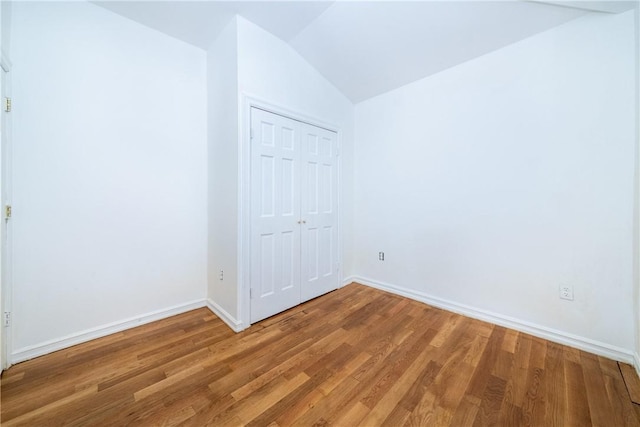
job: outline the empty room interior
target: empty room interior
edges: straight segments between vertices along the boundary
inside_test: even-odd
[[[4,425],[362,426],[533,425],[558,426],[640,426],[640,1],[8,1],[0,1],[2,102],[0,166],[1,342],[0,422]]]

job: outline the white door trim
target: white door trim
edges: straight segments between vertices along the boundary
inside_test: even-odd
[[[0,324],[2,336],[0,347],[2,353],[0,371],[11,366],[13,349],[13,325],[4,327],[4,312],[12,313],[12,297],[13,293],[12,272],[12,220],[5,219],[4,206],[12,204],[12,167],[11,122],[10,113],[5,112],[3,107],[0,113],[0,157],[0,225],[2,229],[0,233],[0,311],[2,320]],[[3,92],[0,97],[11,97],[11,65],[3,52],[1,69]]]
[[[8,57],[5,53],[6,52],[2,51],[0,57],[0,67],[3,71],[7,73],[11,71],[12,66],[11,62]]]
[[[338,152],[341,152],[342,133],[340,127],[330,122],[305,114],[246,93],[242,93],[239,108],[238,133],[240,138],[238,158],[238,181],[239,185],[238,206],[238,250],[237,255],[238,263],[237,267],[238,275],[237,297],[238,305],[238,317],[244,330],[250,326],[250,270],[251,238],[250,234],[251,224],[250,210],[251,204],[251,189],[250,182],[251,164],[250,160],[251,154],[251,108],[257,108],[295,120],[328,130],[336,133]],[[337,230],[338,240],[337,244],[338,252],[337,257],[339,264],[343,266],[341,205],[342,193],[341,187],[342,177],[342,156],[338,156],[338,207]]]

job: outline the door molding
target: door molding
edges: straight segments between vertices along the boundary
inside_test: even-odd
[[[12,313],[13,301],[12,256],[12,221],[5,218],[4,205],[11,205],[12,191],[12,129],[10,113],[5,112],[3,108],[0,114],[0,205],[2,211],[0,218],[0,264],[0,311],[3,319],[0,323],[1,332],[0,349],[1,354],[0,361],[0,371],[9,368],[13,363],[13,318],[9,327],[4,327],[4,312]],[[11,97],[11,63],[2,51],[0,72],[2,81],[0,85],[2,90],[1,97]]]
[[[251,249],[251,218],[250,214],[251,202],[251,161],[251,109],[256,108],[294,120],[335,132],[337,136],[337,147],[340,154],[342,150],[342,134],[341,129],[338,125],[272,102],[247,93],[242,93],[239,108],[238,132],[239,136],[238,153],[238,181],[239,185],[238,206],[238,227],[237,264],[238,280],[237,288],[238,316],[241,330],[248,328],[251,324],[250,315],[251,301],[250,297]],[[343,265],[342,241],[342,211],[341,207],[342,191],[342,156],[340,155],[337,160],[338,168],[338,210],[339,214],[337,218],[337,259],[341,266]],[[338,286],[342,285],[340,280]],[[340,273],[342,276],[342,267]]]
[[[11,62],[8,57],[3,50],[0,53],[0,67],[3,71],[7,73],[11,71],[12,66]]]

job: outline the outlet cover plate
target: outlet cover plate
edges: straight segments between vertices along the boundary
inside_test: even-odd
[[[560,285],[560,298],[563,299],[573,301],[574,299],[573,287],[570,285]]]

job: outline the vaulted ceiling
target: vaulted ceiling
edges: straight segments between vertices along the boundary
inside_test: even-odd
[[[95,3],[116,13],[206,50],[234,15],[241,15],[288,43],[353,102],[358,102],[420,79],[590,13],[618,13],[635,7],[636,1],[561,1],[553,3],[510,0],[504,1],[382,1],[376,0],[344,1],[99,1]]]

